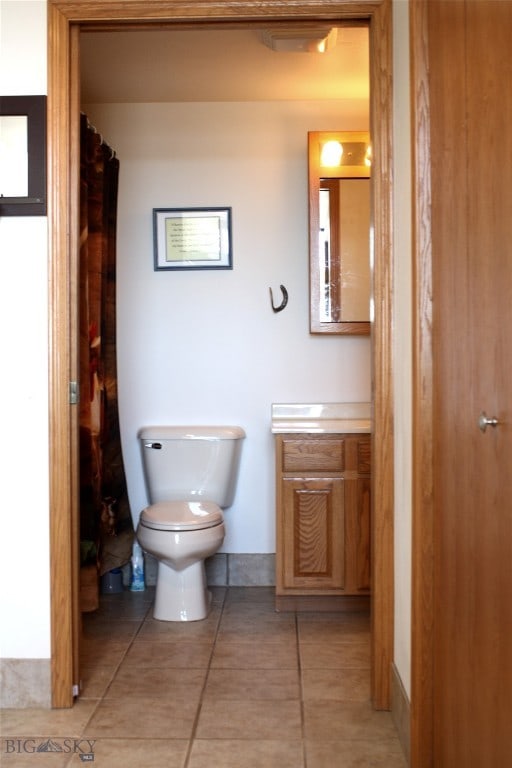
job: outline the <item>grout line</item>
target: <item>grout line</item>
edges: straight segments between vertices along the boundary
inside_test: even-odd
[[[299,623],[297,612],[295,612],[296,641],[297,645],[297,656],[299,680],[300,700],[301,722],[302,741],[303,763],[304,768],[307,768],[306,742],[305,725],[304,699],[303,680],[302,672],[301,653]]]
[[[82,738],[95,715],[98,709],[105,699],[119,670],[134,642],[137,638],[148,615],[153,606],[154,600],[152,601],[148,601],[148,607],[144,614],[144,616],[139,619],[138,627],[131,638],[127,646],[118,663],[114,668],[107,685],[101,696],[94,707],[90,716],[84,725],[81,734]]]
[[[188,768],[190,762],[191,754],[200,716],[202,710],[204,694],[206,689],[207,684],[217,639],[227,597],[228,588],[226,586],[222,601],[220,613],[211,647],[206,673],[202,689],[199,697],[199,701],[190,736],[186,755],[183,768]]]
[[[197,705],[189,735],[180,737],[188,741],[182,768],[190,768],[192,761],[192,753],[197,734],[210,674],[212,670],[212,664],[223,621],[228,619],[228,609],[231,604],[230,599],[230,587],[224,586],[213,605],[218,611],[218,618],[208,641],[210,646],[203,683],[197,699]],[[306,732],[306,719],[304,671],[302,660],[301,645],[307,645],[310,641],[309,635],[305,637],[304,643],[301,643],[301,614],[294,610],[293,619],[295,631],[297,668],[299,677],[299,700],[301,727],[302,757],[300,768],[307,768],[308,764]],[[86,733],[101,704],[105,701],[112,684],[119,672],[120,667],[125,661],[135,641],[139,638],[145,623],[151,616],[153,602],[148,602],[144,615],[137,620],[133,621],[134,631],[113,670],[108,683],[101,696],[96,702],[90,715],[82,730],[82,734]],[[343,644],[340,644],[340,652],[343,652]],[[268,605],[267,600],[262,605]],[[114,622],[116,618],[110,617]]]

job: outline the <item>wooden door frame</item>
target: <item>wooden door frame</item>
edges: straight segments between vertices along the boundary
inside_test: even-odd
[[[373,493],[372,528],[373,553],[372,638],[372,699],[376,709],[390,709],[394,633],[393,466],[394,459],[392,353],[392,100],[391,0],[249,0],[103,0],[48,0],[48,216],[49,238],[49,370],[50,495],[50,551],[52,687],[52,707],[70,707],[73,702],[74,653],[76,649],[76,615],[78,596],[75,548],[77,518],[76,459],[76,417],[69,403],[69,382],[76,377],[72,335],[76,328],[76,260],[78,237],[77,213],[78,103],[78,36],[81,26],[99,25],[108,28],[124,25],[168,24],[255,23],[368,19],[370,26],[371,71],[371,131],[374,146],[373,205],[375,264],[373,278],[374,318],[372,322]]]
[[[411,743],[411,767],[416,768],[433,768],[434,708],[434,533],[433,472],[434,465],[433,444],[434,435],[433,404],[432,251],[431,244],[431,169],[428,36],[428,4],[423,0],[409,0],[410,17],[411,93],[412,121],[412,247],[413,269],[412,290],[413,316],[413,409],[412,550]]]

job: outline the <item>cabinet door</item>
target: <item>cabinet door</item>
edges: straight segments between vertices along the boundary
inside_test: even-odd
[[[344,481],[340,478],[317,478],[313,479],[285,478],[282,481],[282,542],[283,546],[282,575],[284,588],[308,590],[344,589]]]
[[[370,493],[371,483],[369,478],[358,478],[346,481],[345,492],[345,529],[346,543],[345,556],[346,560],[345,581],[345,588],[346,594],[359,594],[369,592],[371,584],[370,577],[371,572],[370,563],[370,544],[371,540],[370,527]]]

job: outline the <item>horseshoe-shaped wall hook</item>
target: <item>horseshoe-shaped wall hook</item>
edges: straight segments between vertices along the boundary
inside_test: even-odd
[[[280,305],[276,307],[274,304],[272,289],[273,288],[269,288],[272,308],[275,314],[283,310],[286,306],[288,302],[288,293],[286,289],[283,285],[279,285],[283,295],[282,301]]]

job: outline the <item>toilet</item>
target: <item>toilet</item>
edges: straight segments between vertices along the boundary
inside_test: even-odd
[[[156,426],[142,428],[139,433],[147,492],[150,503],[141,513],[136,534],[142,548],[157,559],[158,565],[154,612],[154,618],[164,621],[194,621],[204,619],[209,613],[211,596],[207,588],[204,561],[219,549],[224,539],[225,533],[223,510],[234,502],[244,429],[235,426]]]

